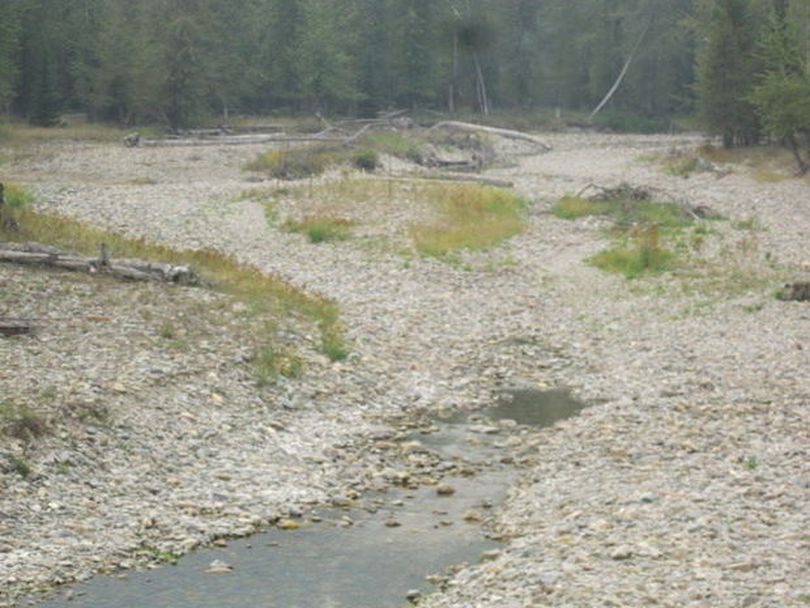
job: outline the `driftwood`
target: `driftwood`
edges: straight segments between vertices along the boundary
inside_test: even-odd
[[[258,136],[254,135],[241,135],[186,139],[140,140],[137,146],[148,147],[193,147],[216,146],[255,145],[270,143],[287,143],[320,142],[324,143],[337,142],[344,142],[346,138],[338,137],[328,137],[317,135],[295,135],[291,136],[277,135]]]
[[[462,182],[479,184],[481,185],[509,189],[514,187],[514,183],[510,181],[471,175],[461,174],[437,173],[419,173],[415,174],[408,174],[390,175],[383,178],[392,181],[417,181],[421,180],[430,181]]]
[[[122,279],[147,282],[163,282],[187,285],[196,285],[200,283],[199,277],[188,266],[176,266],[168,264],[126,259],[114,260],[110,257],[106,245],[102,245],[99,257],[95,258],[76,256],[60,250],[35,243],[20,245],[12,243],[0,243],[0,262],[45,266],[74,271],[105,274]]]
[[[435,124],[430,130],[448,129],[484,133],[499,136],[504,138],[525,141],[532,144],[545,151],[550,151],[552,148],[542,140],[534,136],[522,132],[462,122],[452,121],[445,121]]]
[[[33,330],[33,325],[31,321],[24,319],[13,319],[0,317],[0,334],[7,337],[25,335],[30,334]]]

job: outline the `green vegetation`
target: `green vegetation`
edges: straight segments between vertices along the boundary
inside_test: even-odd
[[[48,433],[48,425],[44,418],[27,406],[5,401],[0,402],[0,432],[8,436],[24,441],[31,441]]]
[[[13,183],[6,183],[4,186],[4,196],[5,202],[11,209],[18,210],[28,206],[34,202],[34,197],[28,190],[17,184]]]
[[[13,215],[20,228],[14,229],[4,223],[0,225],[0,239],[19,242],[35,241],[45,243],[84,255],[97,255],[99,243],[106,243],[112,256],[146,259],[193,267],[219,291],[233,296],[248,304],[252,310],[278,316],[302,317],[317,324],[322,333],[322,348],[332,350],[335,343],[342,343],[341,333],[337,328],[340,314],[337,305],[328,299],[307,294],[279,278],[265,274],[255,267],[239,263],[236,259],[226,254],[214,250],[179,251],[166,246],[139,239],[131,239],[54,215],[36,212],[28,208],[13,209]]]
[[[612,217],[618,230],[625,230],[639,225],[654,224],[665,230],[674,231],[692,226],[695,219],[680,206],[674,203],[666,203],[631,200],[618,200],[596,201],[570,196],[565,196],[552,207],[552,213],[559,218],[569,220],[598,215]]]
[[[392,132],[381,132],[369,134],[362,139],[364,145],[380,154],[385,154],[418,163],[422,161],[421,142],[414,137]]]
[[[351,160],[354,167],[363,171],[373,172],[379,167],[380,161],[378,153],[372,149],[363,149],[354,153]]]
[[[278,179],[289,180],[301,179],[320,175],[329,168],[345,160],[345,153],[335,147],[327,146],[305,146],[287,149],[271,150],[261,154],[255,159],[246,165],[247,170],[265,173],[271,177]]]
[[[164,564],[175,565],[181,557],[180,554],[170,551],[161,550],[155,547],[148,545],[144,545],[134,551],[134,555],[148,558]]]
[[[423,192],[440,214],[440,220],[434,224],[413,226],[410,232],[418,251],[424,255],[444,257],[462,250],[477,250],[490,248],[524,231],[526,226],[525,211],[526,204],[524,200],[509,191],[487,187],[438,185],[424,188]]]
[[[312,215],[299,220],[289,220],[283,225],[287,230],[304,234],[309,238],[310,242],[315,244],[332,241],[344,240],[348,239],[353,222],[345,219],[327,216],[316,215]]]
[[[274,383],[279,376],[287,378],[300,378],[304,372],[304,362],[299,356],[287,350],[279,350],[275,348],[265,348],[256,356],[257,380],[258,386],[267,386]]]
[[[658,227],[653,225],[636,232],[621,244],[599,253],[590,259],[590,263],[596,267],[606,271],[623,274],[627,279],[633,279],[648,274],[660,273],[672,269],[676,259],[676,254],[661,247]]]
[[[583,198],[572,196],[565,196],[556,203],[552,208],[552,213],[557,217],[561,219],[571,220],[578,219],[583,217],[599,215],[608,215],[611,211],[611,203],[600,201],[593,201]]]
[[[19,475],[24,478],[30,477],[34,470],[28,460],[23,457],[12,455],[8,455],[8,460],[12,470]]]

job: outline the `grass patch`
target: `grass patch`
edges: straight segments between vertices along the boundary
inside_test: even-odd
[[[424,255],[435,257],[443,257],[461,250],[480,250],[492,247],[524,231],[526,227],[525,210],[526,202],[513,193],[502,189],[476,186],[436,185],[422,189],[441,216],[436,224],[412,226],[410,233],[418,251]]]
[[[418,163],[422,162],[421,141],[415,138],[405,136],[399,133],[387,132],[379,132],[370,134],[362,138],[363,145],[372,150],[380,154],[385,154]]]
[[[578,219],[584,217],[591,216],[610,215],[612,203],[600,201],[593,201],[583,198],[572,196],[565,196],[556,203],[552,208],[553,215],[561,219],[570,220]]]
[[[257,376],[256,375],[258,386],[267,386],[274,383],[279,377],[292,378],[300,378],[304,372],[304,362],[299,356],[288,350],[279,350],[275,348],[266,348],[259,352],[256,358]]]
[[[630,280],[648,274],[660,273],[672,269],[676,259],[676,254],[661,247],[659,229],[655,224],[645,228],[637,230],[627,242],[613,247],[597,254],[589,260],[592,265],[605,271],[622,274]]]
[[[664,162],[664,169],[666,173],[673,176],[686,178],[696,171],[700,168],[700,159],[696,156],[686,155],[688,156],[677,156]]]
[[[98,255],[99,243],[106,243],[112,257],[139,258],[192,267],[219,292],[233,296],[246,304],[256,312],[299,318],[317,324],[321,331],[324,348],[341,334],[338,330],[339,308],[330,299],[308,294],[277,277],[262,273],[258,268],[238,262],[234,257],[215,250],[181,251],[145,240],[128,238],[66,218],[34,211],[25,207],[13,210],[14,218],[19,226],[18,231],[0,224],[0,239],[19,242],[36,241],[85,255]]]
[[[353,221],[329,216],[312,215],[299,220],[290,219],[283,225],[288,231],[300,233],[306,235],[311,243],[315,244],[333,241],[345,240],[349,238]]]
[[[12,183],[6,183],[4,186],[4,199],[6,204],[12,209],[21,209],[28,206],[34,202],[34,196],[27,190],[18,184]]]
[[[0,431],[6,435],[24,441],[31,441],[47,434],[49,429],[47,423],[44,418],[25,405],[20,405],[10,402],[0,402]]]
[[[552,213],[558,218],[571,220],[589,216],[608,216],[612,218],[618,231],[625,231],[640,225],[655,224],[666,231],[676,231],[690,227],[695,223],[695,219],[680,206],[674,203],[626,200],[593,201],[583,198],[571,196],[565,196],[552,207]]]
[[[245,166],[247,170],[265,173],[274,178],[285,180],[296,180],[321,175],[329,168],[346,161],[347,157],[347,152],[335,146],[308,146],[279,150],[271,150],[261,154]]]

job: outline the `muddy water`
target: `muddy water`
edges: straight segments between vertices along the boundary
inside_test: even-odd
[[[202,550],[181,559],[177,565],[134,574],[123,580],[111,577],[98,577],[86,584],[71,588],[63,598],[40,604],[43,608],[78,606],[89,608],[229,608],[252,606],[288,608],[393,608],[404,605],[408,590],[431,591],[426,575],[444,572],[449,566],[480,560],[481,553],[499,546],[485,537],[479,523],[468,521],[471,509],[485,518],[492,506],[502,502],[517,472],[502,463],[504,433],[494,422],[507,418],[520,423],[545,426],[579,411],[583,406],[558,392],[517,391],[512,397],[476,415],[461,415],[436,423],[433,433],[420,437],[425,446],[447,457],[479,464],[480,473],[474,476],[442,479],[456,490],[452,496],[439,496],[434,486],[412,490],[399,489],[365,497],[351,510],[326,510],[315,514],[298,531],[272,531],[229,543],[225,548]],[[215,575],[205,573],[215,559],[232,566],[231,573]]]

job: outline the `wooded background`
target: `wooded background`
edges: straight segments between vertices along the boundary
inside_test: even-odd
[[[86,111],[91,118],[129,124],[155,123],[178,128],[237,113],[310,113],[368,115],[386,108],[469,111],[532,109],[593,110],[625,73],[601,116],[635,130],[666,128],[671,117],[699,113],[707,127],[732,143],[752,141],[763,129],[783,137],[794,133],[798,114],[810,125],[808,74],[810,0],[69,0],[0,0],[0,109],[39,124],[53,124],[61,112]],[[793,99],[788,115],[769,119],[763,113],[768,106],[773,115],[778,96]]]

